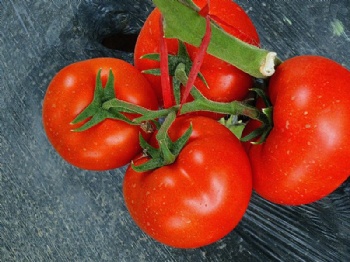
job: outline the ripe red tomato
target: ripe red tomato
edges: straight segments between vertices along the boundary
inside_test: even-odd
[[[199,77],[195,80],[195,86],[201,91],[203,95],[209,99],[220,102],[227,102],[243,99],[252,85],[252,78],[247,74],[223,61],[208,54],[206,54],[200,71],[203,75],[209,85],[207,87]],[[210,9],[209,13],[214,21],[231,34],[250,44],[259,45],[259,38],[256,30],[252,22],[248,16],[240,6],[231,0],[212,0],[210,3]],[[151,53],[159,53],[159,42],[160,36],[159,21],[160,13],[157,7],[147,19],[138,37],[134,54],[134,60],[135,66],[141,70],[145,70],[153,68],[159,68],[159,62],[148,59],[141,59],[143,55]],[[144,75],[152,84],[157,94],[160,103],[162,99],[162,94],[160,82],[160,77],[148,74]],[[178,42],[174,39],[167,39],[168,48],[169,54],[175,55],[178,50]],[[198,48],[186,44],[191,60],[193,60],[196,55]],[[207,0],[195,0],[194,2],[201,8],[205,6]]]
[[[274,108],[273,115],[274,126],[265,143],[260,145],[250,146],[249,151],[253,173],[253,188],[263,197],[275,203],[293,205],[306,204],[318,200],[334,191],[338,187],[349,177],[350,171],[350,105],[350,94],[349,89],[350,71],[333,61],[319,56],[300,56],[289,59],[277,68],[276,72],[271,78],[269,86],[270,97]]]
[[[134,156],[140,152],[139,140],[138,137],[141,130],[139,126],[134,126],[118,120],[107,119],[99,124],[85,131],[79,132],[71,131],[83,125],[80,123],[74,125],[70,124],[80,112],[91,103],[94,93],[96,78],[99,69],[102,69],[101,76],[103,87],[106,83],[109,72],[111,68],[115,78],[115,92],[117,98],[126,101],[151,109],[157,109],[157,99],[149,83],[138,70],[126,62],[118,59],[110,58],[97,58],[79,62],[69,65],[61,70],[53,79],[48,88],[44,99],[43,108],[43,123],[48,139],[56,150],[65,160],[74,165],[83,169],[96,170],[104,170],[116,168],[127,164]],[[149,134],[142,133],[147,138]]]
[[[138,226],[149,235],[162,243],[179,248],[194,248],[210,244],[220,239],[230,232],[238,223],[244,214],[249,202],[252,190],[251,171],[250,165],[247,155],[239,141],[228,129],[212,119],[203,117],[179,117],[169,129],[169,135],[173,141],[180,137],[192,123],[193,129],[192,135],[174,163],[151,171],[138,173],[129,167],[126,172],[124,180],[123,189],[126,205],[132,217]],[[148,161],[148,157],[142,157],[135,160],[135,166]]]

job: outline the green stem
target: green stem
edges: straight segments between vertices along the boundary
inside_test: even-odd
[[[196,98],[194,101],[183,104],[181,108],[181,115],[193,112],[204,111],[208,111],[223,114],[239,115],[243,115],[267,124],[271,123],[266,114],[265,114],[260,110],[256,108],[246,104],[240,101],[233,101],[228,103],[218,102],[212,101],[207,99],[194,87],[191,92],[192,96]],[[119,112],[123,112],[140,114],[141,116],[132,120],[135,124],[139,124],[146,121],[159,119],[165,117],[174,112],[177,112],[180,108],[179,104],[168,109],[150,110],[115,98],[108,101],[104,102],[102,106],[104,110],[109,110],[113,108],[118,110]]]
[[[161,127],[156,135],[157,140],[162,154],[163,162],[164,165],[170,164],[174,162],[176,158],[176,155],[174,155],[169,147],[171,143],[171,141],[169,141],[168,132],[169,128],[176,118],[176,111],[172,110],[167,116],[164,121]]]
[[[212,33],[210,43],[207,52],[212,55],[235,66],[245,72],[257,78],[265,78],[271,76],[274,72],[274,67],[281,62],[277,57],[277,53],[268,51],[246,43],[228,34],[214,22],[211,22]],[[182,3],[184,1],[178,0],[153,0],[154,3],[161,11],[165,21],[165,36],[169,38],[176,38],[180,40],[199,47],[206,30],[206,22],[205,18],[199,15],[197,11]]]
[[[142,115],[132,120],[133,123],[138,124],[139,124],[146,121],[153,120],[154,120],[165,117],[173,111],[177,111],[179,107],[180,106],[174,106],[170,108],[157,110],[150,110],[140,106],[114,98],[103,103],[102,108],[105,110],[115,109],[119,111],[119,112],[132,113]]]
[[[248,117],[259,121],[264,123],[268,123],[270,122],[265,114],[261,111],[254,107],[248,105],[243,102],[239,101],[233,101],[229,103],[216,102],[205,99],[197,99],[191,102],[184,104],[181,109],[181,114],[184,114],[192,112],[201,111],[206,111],[213,112],[221,114],[238,115],[243,115]],[[198,98],[198,92],[197,95]]]
[[[233,101],[229,103],[225,103],[212,101],[207,99],[194,87],[191,91],[191,95],[195,100],[189,103],[183,104],[181,108],[181,114],[189,113],[196,111],[209,111],[217,113],[225,114],[238,115],[238,114],[246,116],[252,119],[255,119],[261,122],[269,122],[265,114],[256,108],[248,105],[243,102],[239,101]],[[175,72],[175,77],[182,83],[187,83],[188,79],[183,65],[180,64]]]
[[[113,112],[124,112],[140,114],[141,116],[132,120],[132,124],[141,124],[150,121],[156,121],[160,118],[165,118],[165,122],[161,125],[156,138],[159,143],[161,155],[161,160],[155,160],[140,168],[139,170],[147,170],[156,166],[172,163],[174,162],[179,151],[178,148],[182,148],[189,135],[174,144],[177,146],[168,147],[172,144],[167,135],[167,132],[171,124],[175,119],[177,114],[182,115],[189,113],[201,111],[206,111],[230,115],[243,115],[261,122],[262,126],[245,137],[242,138],[242,141],[249,141],[259,137],[261,138],[255,143],[260,143],[264,141],[271,130],[273,126],[272,113],[272,107],[268,107],[260,110],[245,103],[240,101],[234,101],[227,103],[211,101],[207,99],[194,87],[192,87],[191,94],[196,100],[180,105],[176,105],[167,109],[155,110],[150,110],[115,98],[105,102],[101,105],[103,109],[110,114],[108,117],[113,118]],[[181,67],[177,72],[180,81],[186,80],[187,77]]]

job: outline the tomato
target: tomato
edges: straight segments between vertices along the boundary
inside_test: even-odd
[[[157,109],[157,99],[149,83],[137,69],[125,61],[113,58],[96,58],[75,63],[63,68],[52,80],[47,90],[43,104],[43,123],[48,139],[60,155],[71,164],[83,169],[94,170],[104,170],[116,168],[127,164],[140,150],[138,137],[141,130],[139,126],[131,125],[119,120],[107,119],[99,124],[85,131],[79,132],[71,131],[83,125],[80,123],[74,125],[70,124],[80,112],[90,104],[93,98],[97,73],[102,68],[101,76],[103,87],[106,83],[110,68],[115,76],[115,84],[114,88],[117,98],[151,109]],[[143,133],[146,139],[151,135]]]
[[[252,85],[252,78],[248,75],[235,67],[206,53],[202,66],[200,70],[208,84],[207,87],[199,77],[195,80],[195,86],[201,91],[203,95],[209,99],[220,102],[227,102],[243,99]],[[230,0],[212,0],[210,3],[210,9],[209,13],[214,21],[222,27],[227,32],[251,44],[259,45],[259,38],[255,28],[252,22],[248,16],[240,6]],[[160,36],[159,21],[160,13],[157,7],[148,17],[140,33],[135,47],[134,58],[134,65],[142,71],[153,68],[159,68],[159,62],[148,59],[141,59],[143,55],[151,53],[159,53],[159,42]],[[152,84],[157,94],[160,103],[162,99],[162,94],[160,82],[160,77],[148,74],[144,75]],[[178,51],[178,42],[174,39],[167,39],[167,42],[169,54],[175,55]],[[191,60],[193,60],[196,55],[198,48],[186,44]],[[194,1],[201,9],[206,4],[207,0],[196,0]]]
[[[350,71],[330,59],[318,56],[304,56],[291,58],[278,67],[275,74],[271,77],[269,85],[269,92],[273,108],[273,118],[274,126],[265,143],[249,147],[249,155],[251,160],[253,175],[253,188],[263,197],[275,203],[294,205],[307,204],[318,200],[331,193],[349,177],[350,171],[350,105],[350,94],[349,90],[350,76]]]
[[[248,205],[252,190],[251,170],[249,160],[239,140],[225,127],[212,119],[199,116],[195,117],[179,117],[170,128],[169,135],[172,140],[179,138],[192,123],[193,131],[189,140],[174,163],[154,170],[139,173],[129,167],[126,172],[123,185],[124,198],[128,209],[133,219],[140,228],[149,235],[160,242],[178,248],[194,248],[210,244],[220,239],[230,232],[239,222],[243,216]],[[145,156],[135,159],[135,166],[143,163],[149,159]]]

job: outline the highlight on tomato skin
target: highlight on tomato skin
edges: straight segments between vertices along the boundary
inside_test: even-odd
[[[238,139],[225,127],[213,119],[202,117],[179,117],[174,123],[168,132],[172,140],[181,136],[191,123],[193,127],[193,135],[183,149],[174,163],[151,171],[141,172],[136,172],[129,166],[124,177],[123,190],[125,202],[131,216],[137,225],[150,236],[161,243],[178,248],[196,248],[214,243],[225,236],[234,229],[242,218],[248,206],[252,191],[252,182],[250,165],[247,155]],[[149,160],[146,156],[141,156],[134,159],[134,164],[138,165]]]
[[[207,86],[198,76],[194,84],[206,98],[220,102],[226,102],[244,99],[253,83],[252,77],[233,66],[213,56],[206,54],[203,61],[200,71],[207,83]],[[248,16],[240,6],[230,0],[211,0],[209,13],[212,19],[230,34],[235,36],[248,43],[259,46],[260,42],[258,34],[254,25]],[[149,16],[145,22],[141,30],[135,47],[134,56],[134,65],[141,71],[151,69],[160,68],[159,61],[142,58],[143,55],[160,52],[159,40],[161,34],[159,28],[159,19],[160,13],[157,7]],[[160,77],[152,74],[145,74],[145,77],[149,80],[157,95],[160,105],[163,103],[162,92]],[[166,39],[168,50],[170,55],[176,55],[179,48],[177,39]],[[193,62],[198,52],[198,48],[187,44],[186,45],[189,55]],[[194,3],[203,8],[207,2],[203,0],[195,0]]]
[[[146,133],[138,126],[129,124],[119,120],[107,119],[101,123],[87,130],[80,132],[72,131],[84,123],[72,125],[71,123],[92,101],[94,94],[97,73],[101,69],[102,85],[106,84],[110,68],[115,78],[114,88],[117,98],[129,102],[154,110],[158,109],[157,99],[149,83],[139,71],[130,64],[122,60],[113,58],[95,58],[70,64],[57,73],[49,85],[43,101],[43,126],[49,141],[61,157],[71,164],[82,169],[101,171],[120,167],[129,163],[134,156],[140,152],[139,137],[140,131],[147,140],[151,135]]]

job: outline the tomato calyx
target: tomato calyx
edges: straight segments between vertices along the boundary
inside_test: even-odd
[[[247,135],[239,139],[243,142],[250,142],[253,144],[262,144],[266,139],[271,131],[273,127],[272,118],[272,108],[265,108],[261,110],[267,117],[268,120],[269,118],[269,123],[264,123],[258,128],[254,130]]]
[[[140,144],[143,149],[144,154],[150,158],[148,161],[139,165],[135,165],[132,161],[131,165],[134,170],[138,172],[143,172],[156,169],[157,168],[174,163],[177,157],[190,138],[192,131],[192,125],[186,131],[180,138],[173,142],[168,135],[168,131],[171,125],[174,121],[176,117],[176,111],[171,111],[164,121],[156,136],[159,148],[154,147],[151,145],[140,135]]]
[[[186,86],[188,80],[184,81],[184,78],[179,78],[177,72],[181,71],[187,76],[189,76],[193,63],[190,57],[184,42],[179,41],[179,46],[177,54],[175,55],[168,54],[169,74],[172,78],[172,83],[174,92],[175,102],[176,104],[180,104],[181,100],[181,93],[180,91],[181,85]],[[160,61],[160,54],[156,53],[147,54],[142,56],[142,59],[147,59],[156,61]],[[142,73],[151,74],[161,76],[161,68],[155,68],[153,69],[143,70]],[[208,85],[202,73],[198,71],[198,76],[203,82],[207,87]]]
[[[257,94],[258,98],[262,100],[264,105],[265,106],[261,108],[261,112],[266,116],[266,122],[262,122],[261,126],[255,129],[240,139],[243,142],[247,142],[251,141],[252,144],[261,144],[265,141],[273,127],[273,107],[271,102],[268,96],[265,91],[261,88],[253,88],[250,90],[254,92]]]
[[[149,110],[145,108],[116,98],[114,87],[114,75],[111,69],[109,73],[105,88],[102,84],[101,73],[102,70],[100,69],[97,74],[94,95],[92,102],[70,123],[73,124],[77,124],[81,122],[86,121],[82,126],[71,131],[81,132],[86,130],[98,124],[107,119],[113,119],[123,121],[129,124],[134,125],[139,125],[144,132],[148,133],[152,133],[155,128],[159,127],[159,123],[156,121],[142,121],[136,122],[124,115],[124,113],[131,114],[136,114],[143,115],[149,112]],[[114,100],[113,106],[105,106],[106,102],[110,102]],[[156,119],[157,117],[154,118],[150,120]]]
[[[102,107],[103,103],[111,99],[115,98],[114,83],[114,76],[112,70],[109,70],[109,74],[107,82],[104,88],[102,84],[101,73],[102,70],[100,69],[97,74],[94,95],[93,100],[74,120],[70,123],[75,124],[79,123],[88,119],[88,121],[73,131],[83,131],[88,129],[96,125],[104,120],[108,118],[116,119],[124,121],[130,124],[133,124],[133,122],[115,108],[110,110],[106,110]]]

